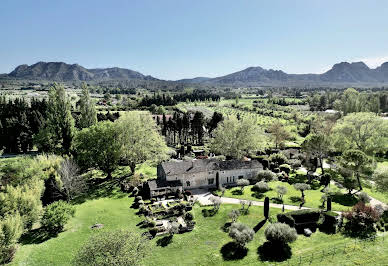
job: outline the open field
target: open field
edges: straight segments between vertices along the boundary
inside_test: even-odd
[[[134,199],[114,189],[110,191],[105,189],[95,191],[91,196],[75,204],[76,208],[76,214],[66,226],[66,230],[53,239],[44,239],[36,232],[23,237],[15,258],[11,265],[69,265],[81,245],[94,233],[90,226],[96,223],[105,224],[103,230],[109,231],[120,228],[128,228],[140,233],[145,230],[135,226],[143,219],[135,214],[136,210],[130,207]],[[268,223],[258,230],[253,241],[247,245],[248,253],[240,260],[225,260],[222,256],[227,256],[227,252],[223,254],[220,250],[232,240],[221,228],[230,221],[227,215],[232,209],[240,208],[238,205],[222,205],[218,213],[211,217],[203,217],[202,212],[202,207],[195,205],[194,212],[196,226],[193,232],[173,236],[173,242],[165,247],[157,246],[161,237],[151,240],[152,254],[143,265],[235,265],[274,264],[259,261],[258,248],[265,242],[264,231]],[[368,263],[375,265],[383,265],[388,258],[388,238],[383,242],[364,245],[357,243],[351,246],[352,240],[340,234],[328,235],[317,231],[309,238],[300,235],[297,241],[291,245],[293,260],[297,260],[299,256],[310,256],[312,252],[316,254],[329,251],[348,242],[348,247],[343,250],[338,249],[336,255],[324,257],[324,263],[319,260],[313,261],[313,265],[361,265]],[[262,207],[252,206],[248,215],[240,216],[238,221],[254,227],[264,219]],[[282,210],[271,208],[270,215],[274,216]],[[359,256],[361,251],[363,255]]]

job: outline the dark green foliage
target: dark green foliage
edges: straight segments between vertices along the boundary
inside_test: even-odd
[[[331,175],[328,173],[323,174],[320,178],[320,184],[324,186],[328,186],[330,183],[331,179]]]
[[[33,138],[35,134],[37,134],[44,124],[46,119],[47,102],[45,99],[39,100],[32,98],[29,105],[24,99],[17,98],[14,100],[7,100],[3,95],[0,99],[0,150],[4,149],[4,152],[9,153],[13,153],[26,152],[33,149]]]
[[[274,153],[269,156],[269,161],[275,164],[275,167],[279,167],[280,165],[288,163],[288,160],[286,156],[282,153]]]
[[[289,174],[291,172],[291,168],[290,165],[286,164],[283,164],[279,166],[280,171],[285,172],[287,174]]]
[[[295,225],[295,220],[291,217],[293,216],[291,216],[286,213],[280,213],[282,214],[278,214],[277,217],[278,222],[284,223],[290,225],[288,226],[294,227]]]
[[[263,170],[265,171],[261,171],[258,173],[257,180],[260,181],[264,180],[264,181],[268,182],[272,181],[276,179],[276,174],[269,170]]]
[[[269,199],[267,196],[264,201],[264,215],[267,220],[269,216]]]
[[[42,226],[47,232],[55,234],[61,232],[66,224],[70,218],[74,216],[75,210],[73,206],[63,201],[58,201],[49,205],[45,208],[43,216],[41,222]]]
[[[321,217],[318,223],[318,224],[320,231],[330,233],[335,233],[336,231],[336,227],[338,222],[337,219],[339,215],[339,214],[329,211],[327,212],[322,213]]]
[[[320,218],[320,211],[318,210],[306,209],[305,210],[301,210],[293,211],[286,213],[282,214],[278,214],[277,217],[279,222],[285,223],[292,227],[295,227],[299,233],[303,232],[303,229],[306,228],[315,229]]]

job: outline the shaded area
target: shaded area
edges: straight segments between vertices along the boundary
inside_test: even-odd
[[[274,203],[278,204],[282,204],[283,202],[283,200],[276,197],[272,197],[274,198],[271,198],[271,201]]]
[[[245,247],[242,247],[236,243],[234,242],[230,242],[226,244],[221,248],[221,253],[223,257],[224,260],[237,260],[242,259],[247,255],[248,251],[249,250]]]
[[[232,223],[230,222],[226,222],[221,228],[223,231],[227,233],[228,231],[229,233],[229,227],[230,227]]]
[[[255,192],[251,194],[251,196],[257,198],[257,199],[261,199],[265,197],[265,195],[263,193],[259,192]]]
[[[231,192],[233,195],[243,195],[243,193],[240,189],[236,189]]]
[[[264,243],[262,244],[264,245],[259,246],[257,252],[261,261],[274,261],[279,262],[284,261],[292,257],[292,252],[290,246],[286,244],[274,243],[268,241]]]
[[[157,246],[165,247],[169,245],[172,241],[173,235],[167,235],[169,236],[165,236],[161,238],[159,238],[156,242]]]
[[[290,202],[296,203],[300,202],[299,203],[301,202],[301,198],[297,196],[292,196],[288,198],[292,201]]]
[[[203,209],[202,211],[202,215],[205,217],[211,217],[215,215],[218,211],[219,210],[217,210],[213,208],[214,209]]]
[[[57,234],[54,234],[46,232],[43,228],[39,228],[37,229],[31,230],[22,235],[19,241],[20,243],[24,245],[33,244],[39,244],[44,242],[52,238],[58,237],[57,236]]]
[[[346,206],[350,206],[350,207],[355,205],[358,201],[358,200],[354,195],[348,194],[336,193],[333,195],[331,195],[332,202],[335,202],[342,205]]]
[[[265,219],[264,219],[258,223],[253,229],[256,234],[265,224],[267,220]]]

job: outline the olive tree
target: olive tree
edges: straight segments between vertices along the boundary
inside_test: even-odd
[[[295,189],[301,191],[301,196],[303,203],[304,201],[305,196],[304,192],[307,190],[310,190],[311,188],[312,187],[308,184],[304,183],[295,183],[294,186]]]
[[[245,179],[238,179],[236,183],[238,187],[239,185],[241,192],[242,193],[243,193],[244,187],[249,185],[249,180]]]
[[[235,223],[240,215],[240,211],[236,209],[233,210],[228,213],[228,217],[232,220],[232,223]]]
[[[270,224],[266,229],[264,233],[267,240],[272,243],[278,245],[285,245],[288,243],[294,242],[297,238],[297,233],[295,228],[292,228],[288,225],[284,223],[273,223],[275,224]]]
[[[255,233],[253,229],[244,224],[238,223],[234,223],[230,226],[229,231],[229,235],[235,242],[237,244],[241,247],[245,247],[245,246],[248,242],[252,241]]]

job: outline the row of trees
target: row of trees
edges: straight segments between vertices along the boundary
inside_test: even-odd
[[[162,134],[165,136],[168,143],[173,145],[180,144],[186,145],[191,144],[203,144],[204,139],[205,135],[210,136],[219,123],[223,120],[222,114],[215,112],[211,119],[207,120],[202,112],[197,111],[194,114],[190,113],[179,113],[175,112],[168,120],[164,114],[161,121],[158,115],[156,122],[160,126]]]

